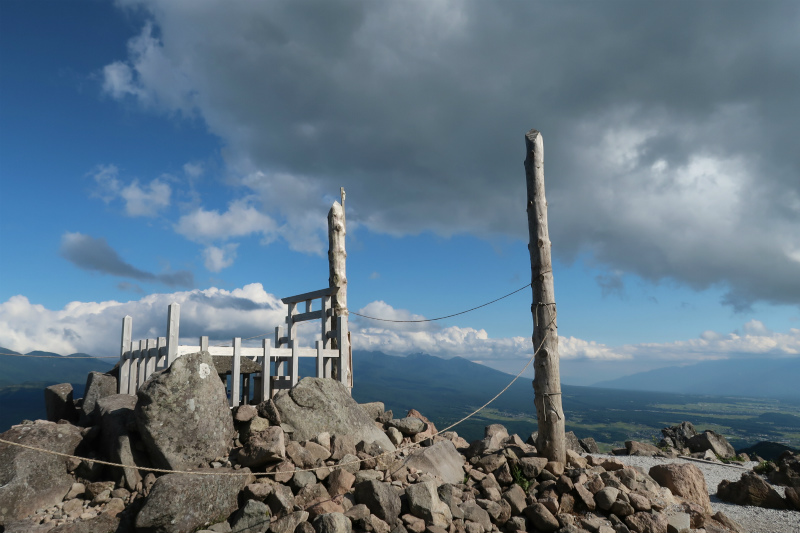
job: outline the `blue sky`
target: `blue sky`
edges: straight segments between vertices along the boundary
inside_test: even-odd
[[[564,382],[583,385],[649,368],[731,357],[796,357],[800,351],[800,165],[795,132],[800,114],[799,9],[795,2],[700,4],[642,6],[634,2],[546,4],[317,2],[101,1],[9,1],[0,4],[0,284],[0,347],[115,355],[121,316],[132,314],[136,335],[163,335],[167,302],[182,302],[182,335],[208,334],[218,340],[269,332],[281,321],[280,298],[327,285],[325,214],[343,186],[347,189],[349,309],[390,318],[435,317],[461,311],[512,291],[531,281],[525,216],[524,133],[534,127],[542,132]],[[353,319],[355,348],[464,357],[515,373],[531,352],[530,291],[523,291],[485,309],[434,324],[394,327]]]

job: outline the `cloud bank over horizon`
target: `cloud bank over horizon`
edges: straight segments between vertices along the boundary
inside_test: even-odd
[[[259,282],[232,290],[213,288],[151,295],[127,302],[71,302],[61,310],[52,310],[31,302],[24,296],[15,296],[0,304],[0,346],[23,353],[40,350],[64,354],[80,352],[98,356],[116,356],[119,352],[119,335],[122,317],[133,316],[133,338],[153,338],[166,335],[167,306],[174,301],[181,305],[180,336],[183,344],[195,344],[199,336],[208,335],[213,343],[229,343],[232,337],[272,336],[275,327],[284,323],[286,308],[277,297],[265,291]],[[587,360],[597,364],[616,365],[627,362],[642,368],[740,357],[800,357],[800,329],[793,328],[786,332],[773,332],[759,321],[753,320],[743,326],[741,331],[726,333],[705,331],[698,338],[664,343],[644,343],[614,347],[574,337],[559,337],[560,356],[564,362]],[[350,315],[354,349],[383,352],[389,355],[405,355],[422,352],[445,358],[457,356],[492,366],[493,361],[502,361],[520,370],[533,353],[530,337],[491,338],[485,330],[432,323],[404,324],[380,323]],[[419,320],[425,317],[394,308],[385,302],[377,301],[359,309],[358,313],[398,320]],[[300,330],[302,342],[310,347],[318,334],[318,327],[307,327]],[[260,344],[260,339],[250,342]]]
[[[490,240],[500,237],[525,239],[523,135],[532,126],[544,132],[551,237],[555,257],[568,263],[582,257],[611,273],[631,273],[651,282],[674,281],[697,290],[724,286],[723,302],[738,312],[758,303],[800,305],[800,160],[794,132],[800,107],[799,35],[800,5],[792,2],[736,3],[724,11],[711,4],[651,5],[617,2],[579,5],[528,3],[503,5],[472,1],[384,3],[353,1],[335,4],[314,1],[222,4],[210,1],[123,0],[118,5],[147,12],[148,20],[128,45],[128,54],[100,68],[104,94],[157,114],[202,121],[225,145],[226,181],[238,195],[223,212],[207,207],[202,199],[173,223],[175,231],[204,246],[206,269],[216,273],[234,262],[236,238],[259,232],[265,245],[283,238],[296,251],[319,254],[324,252],[325,193],[344,185],[351,197],[366,199],[348,213],[348,222],[385,235],[470,234]],[[170,185],[162,180],[115,185],[113,173],[104,179],[107,195],[122,199],[130,216],[164,208],[141,201]]]

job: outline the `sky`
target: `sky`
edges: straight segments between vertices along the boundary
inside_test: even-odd
[[[279,299],[328,286],[326,213],[346,189],[348,299],[350,311],[390,319],[437,318],[479,305],[523,287],[531,280],[525,205],[524,134],[533,127],[543,135],[562,380],[578,386],[654,368],[718,359],[800,356],[800,63],[800,5],[796,2],[669,2],[293,1],[5,0],[0,9],[0,346],[22,352],[37,350],[110,356],[118,355],[121,318],[131,315],[135,338],[165,336],[167,304],[180,302],[182,343],[208,334],[214,342],[271,333],[286,313]],[[403,355],[422,352],[443,357],[459,356],[516,374],[533,354],[530,288],[470,314],[423,324],[390,324],[350,316],[354,348]],[[313,330],[302,330],[310,345]]]

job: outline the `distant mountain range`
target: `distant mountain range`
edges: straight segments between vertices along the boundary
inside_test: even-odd
[[[736,399],[730,396],[752,396],[751,390],[744,387],[724,391],[725,398],[713,395],[698,385],[685,382],[688,393],[678,392],[677,383],[671,384],[673,392],[657,392],[656,386],[649,390],[616,390],[605,388],[562,385],[563,412],[568,431],[574,431],[579,438],[591,436],[608,449],[629,439],[648,441],[654,436],[659,436],[661,428],[690,420],[700,429],[711,427],[726,434],[736,448],[767,440],[797,445],[800,426],[800,401]],[[402,357],[357,350],[353,353],[354,379],[353,397],[359,402],[381,401],[398,418],[405,416],[409,409],[415,408],[433,421],[440,430],[482,406],[509,384],[513,376],[458,357],[445,359],[423,354]],[[43,388],[50,384],[68,382],[73,384],[75,398],[82,397],[87,373],[91,370],[108,371],[113,361],[70,357],[46,359],[0,356],[0,432],[25,419],[45,418]],[[485,425],[501,423],[525,440],[536,428],[534,394],[530,378],[520,378],[489,406],[472,418],[458,425],[454,430],[469,441],[482,438]],[[314,359],[304,357],[300,362],[300,377],[315,374]],[[785,367],[784,372],[796,378],[797,373]],[[733,418],[727,415],[733,411],[741,415]],[[786,379],[786,375],[774,377],[778,381]]]
[[[83,353],[76,353],[64,356],[50,352],[34,351],[25,355],[51,356],[49,357],[27,357],[0,355],[0,387],[19,386],[26,382],[73,383],[84,385],[89,371],[100,371],[105,372],[111,369],[116,362],[114,359],[99,359]],[[0,353],[23,355],[17,352],[0,346]]]
[[[595,387],[629,390],[656,391],[690,394],[702,394],[728,396],[778,398],[800,398],[800,357],[788,358],[732,359],[702,362],[693,365],[669,367],[634,374],[611,380],[595,383]]]

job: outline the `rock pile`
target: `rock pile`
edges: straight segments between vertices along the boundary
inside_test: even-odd
[[[135,397],[114,394],[105,377],[93,376],[87,394],[93,402],[79,402],[75,413],[64,407],[69,397],[63,386],[47,395],[62,406],[47,413],[66,413],[72,418],[28,423],[11,428],[1,438],[66,454],[124,463],[130,467],[120,468],[43,453],[0,443],[0,523],[6,532],[124,532],[351,533],[355,531],[382,533],[475,533],[531,531],[570,533],[664,533],[703,528],[708,532],[736,531],[736,525],[721,513],[713,516],[702,473],[691,465],[664,465],[645,471],[624,466],[618,459],[587,455],[581,440],[567,452],[566,465],[539,456],[536,447],[498,425],[487,426],[484,438],[469,444],[452,431],[438,435],[435,426],[416,410],[398,419],[380,403],[358,405],[338,381],[309,378],[257,406],[245,405],[231,411],[226,406],[224,387],[216,377],[207,352],[183,356],[170,370],[154,374]],[[152,473],[142,468],[164,465],[193,473]]]
[[[723,481],[719,485],[717,491],[719,498],[730,503],[776,509],[791,509],[800,511],[800,458],[788,450],[781,454],[776,465],[769,462],[764,462],[767,478],[770,484],[757,473],[752,471],[746,472],[738,482]],[[769,484],[784,486],[784,497]]]
[[[625,448],[611,450],[614,455],[628,455],[671,458],[683,456],[713,461],[736,459],[737,455],[733,447],[724,436],[709,429],[698,434],[691,422],[685,422],[678,425],[666,428],[661,430],[663,437],[657,445],[631,440],[625,442]],[[744,461],[750,459],[746,457],[739,457]]]

